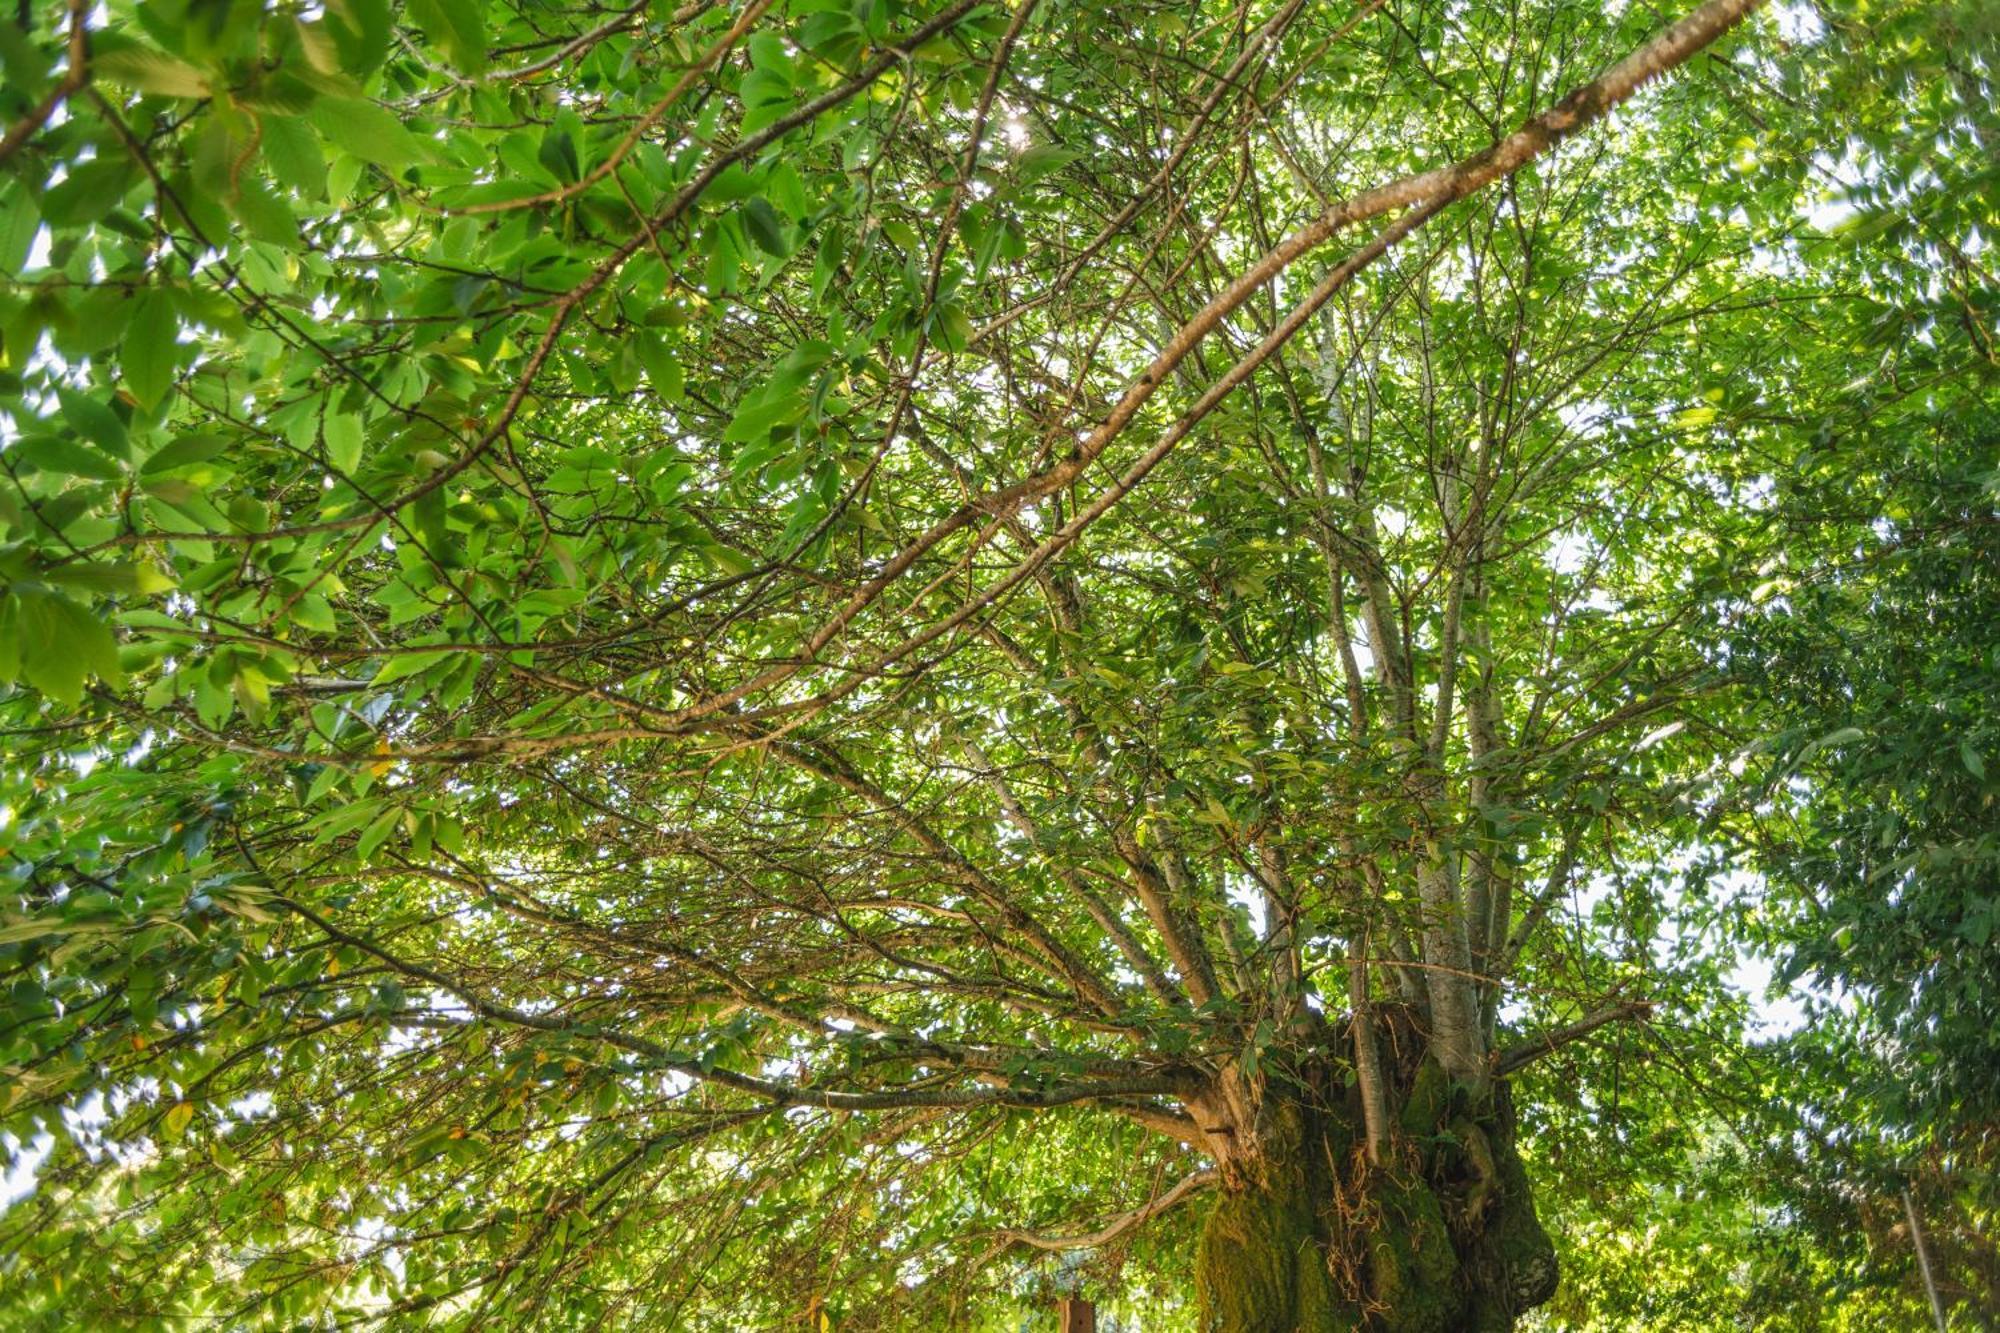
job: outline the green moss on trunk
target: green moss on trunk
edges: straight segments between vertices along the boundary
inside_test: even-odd
[[[1328,1136],[1300,1101],[1281,1106],[1265,1136],[1271,1150],[1259,1162],[1255,1180],[1242,1189],[1227,1191],[1219,1198],[1204,1227],[1197,1251],[1197,1289],[1209,1327],[1256,1333],[1345,1333],[1361,1326],[1341,1309],[1329,1279],[1319,1204],[1332,1184]]]
[[[1278,1105],[1259,1141],[1263,1150],[1242,1181],[1219,1196],[1204,1226],[1196,1259],[1197,1293],[1206,1333],[1500,1333],[1553,1294],[1556,1277],[1554,1249],[1536,1217],[1529,1182],[1515,1144],[1513,1107],[1504,1086],[1476,1105],[1426,1060],[1407,1083],[1390,1161],[1372,1168],[1354,1147],[1358,1104],[1309,1105],[1303,1096]]]

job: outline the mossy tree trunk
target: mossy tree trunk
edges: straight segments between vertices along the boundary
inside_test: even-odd
[[[1254,1148],[1228,1165],[1225,1187],[1205,1222],[1196,1259],[1197,1290],[1205,1333],[1450,1333],[1511,1329],[1519,1315],[1551,1298],[1558,1278],[1554,1249],[1536,1216],[1530,1185],[1516,1146],[1513,1101],[1504,1082],[1476,1090],[1451,1080],[1433,1059],[1423,1057],[1400,1083],[1390,1140],[1374,1161],[1366,1150],[1359,1090],[1335,1068],[1296,1084],[1267,1083],[1258,1113]]]

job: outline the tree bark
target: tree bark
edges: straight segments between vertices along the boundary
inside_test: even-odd
[[[1537,1219],[1530,1185],[1515,1143],[1515,1117],[1508,1085],[1496,1079],[1476,1088],[1452,1079],[1427,1050],[1398,1070],[1395,1117],[1388,1150],[1379,1163],[1369,1160],[1360,1090],[1350,1068],[1328,1064],[1295,1085],[1268,1081],[1252,1152],[1236,1162],[1204,1225],[1195,1262],[1197,1291],[1204,1333],[1498,1333],[1554,1294],[1558,1272],[1553,1245]]]
[[[1096,1333],[1095,1307],[1093,1301],[1081,1298],[1071,1297],[1062,1299],[1059,1306],[1060,1333]]]

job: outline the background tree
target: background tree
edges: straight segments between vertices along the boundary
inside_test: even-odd
[[[1779,962],[1776,990],[1803,976],[1795,1027],[1739,1045],[1727,1005],[1713,1011],[1698,1075],[1651,1088],[1634,1061],[1570,1079],[1601,1084],[1625,1074],[1619,1117],[1567,1113],[1536,1140],[1565,1161],[1543,1178],[1570,1240],[1559,1323],[1596,1327],[1872,1328],[1929,1326],[1934,1316],[1911,1233],[1913,1213],[1926,1238],[1938,1297],[1954,1327],[1987,1327],[1996,1320],[1990,1184],[1995,1081],[1990,1014],[1991,789],[1985,774],[1992,650],[1995,282],[1978,240],[1995,222],[1994,15],[1979,7],[1819,11],[1869,59],[1835,61],[1816,79],[1786,81],[1804,147],[1841,129],[1844,155],[1815,164],[1839,224],[1806,255],[1821,279],[1858,297],[1826,307],[1809,338],[1790,338],[1764,427],[1788,427],[1806,446],[1770,474],[1766,505],[1783,539],[1746,604],[1721,605],[1713,641],[1743,703],[1738,780],[1716,794],[1686,876],[1673,883],[1683,932],[1698,926],[1704,966],[1726,965],[1739,949]],[[1601,1162],[1622,1150],[1625,1169],[1606,1173]]]
[[[1647,1019],[1664,1049],[1701,1050],[1715,967],[1659,949],[1677,905],[1657,868],[1695,834],[1742,708],[1703,630],[1729,618],[1780,550],[1767,486],[1807,445],[1775,403],[1850,292],[1813,262],[1799,204],[1821,192],[1799,95],[1837,41],[1738,27],[1752,0],[1716,0],[1678,16],[1576,5],[1167,8],[798,2],[612,10],[341,0],[322,9],[167,3],[29,15],[7,33],[1,309],[11,434],[0,457],[8,721],[6,1124],[45,1149],[34,1198],[0,1217],[9,1316],[34,1320],[909,1326],[996,1318],[1042,1254],[1089,1255],[1064,1281],[1124,1285],[1149,1318],[1227,1329],[1502,1328],[1552,1295],[1557,1269],[1519,1145],[1514,1075]],[[1612,1077],[1553,1099],[1551,1116],[1620,1104]]]
[[[1784,962],[1778,978],[1809,977],[1813,1027],[1792,1042],[1791,1058],[1817,1070],[1804,1106],[1808,1151],[1795,1180],[1836,1234],[1891,1233],[1904,1268],[1915,1254],[1914,1229],[1927,1230],[1940,1300],[1988,1326],[2000,1318],[2000,1256],[1990,1243],[2000,1063],[1995,1014],[1996,856],[1991,698],[2000,628],[1994,621],[2000,545],[1995,503],[2000,426],[1992,411],[1990,371],[1968,385],[1947,375],[1967,345],[1946,336],[1939,352],[1903,354],[1830,433],[1842,461],[1806,466],[1786,479],[1791,512],[1812,516],[1792,536],[1808,572],[1775,598],[1743,649],[1764,670],[1782,723],[1757,769],[1759,795],[1777,809],[1750,836],[1775,890],[1742,929]]]

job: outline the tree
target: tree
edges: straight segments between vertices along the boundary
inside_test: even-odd
[[[1822,268],[1840,267],[1863,299],[1843,308],[1849,326],[1830,340],[1836,359],[1873,366],[1867,378],[1801,373],[1793,407],[1812,442],[1775,481],[1774,504],[1784,526],[1784,555],[1755,611],[1732,626],[1728,654],[1756,684],[1762,739],[1748,751],[1736,813],[1721,823],[1765,886],[1732,927],[1781,962],[1780,981],[1805,975],[1811,1023],[1776,1046],[1798,1088],[1766,1116],[1771,1197],[1863,1285],[1900,1286],[1912,1306],[1898,1322],[1929,1321],[1934,1303],[1984,1327],[2000,1317],[2000,1256],[1991,1244],[2000,1054],[1995,1042],[1995,923],[1991,696],[2000,556],[1995,519],[1995,318],[2000,292],[1976,239],[1999,221],[2000,120],[1989,92],[1996,19],[1979,7],[1946,5],[1920,15],[1855,15],[1885,58],[1828,82],[1855,130],[1842,183],[1855,216]]]
[[[1755,0],[1712,0],[1671,21],[1592,6],[1276,5],[1218,16],[1032,1],[603,9],[341,0],[316,9],[160,1],[7,29],[3,330],[11,436],[0,454],[0,676],[9,679],[6,1125],[45,1146],[34,1198],[0,1218],[14,1318],[579,1326],[916,1325],[1001,1309],[1031,1255],[1148,1256],[1195,1227],[1193,1301],[1157,1280],[1155,1314],[1223,1330],[1507,1328],[1555,1290],[1511,1085],[1531,1059],[1663,1014],[1659,898],[1628,891],[1600,933],[1566,904],[1696,826],[1690,793],[1729,748],[1719,666],[1699,639],[1771,550],[1759,487],[1798,442],[1767,400],[1836,291],[1796,258],[1813,166],[1764,115],[1823,48],[1740,27]]]
[[[1788,477],[1790,513],[1812,516],[1791,534],[1807,576],[1772,601],[1739,648],[1765,672],[1777,727],[1754,774],[1756,796],[1776,811],[1744,831],[1776,890],[1745,930],[1785,961],[1780,977],[1809,976],[1815,1024],[1792,1040],[1792,1060],[1823,1069],[1804,1102],[1811,1155],[1791,1173],[1794,1190],[1839,1233],[1895,1231],[1900,1266],[1988,1325],[2000,1315],[2000,1255],[1985,1238],[1999,1200],[1992,1189],[2000,1048],[1995,1039],[1996,873],[1989,697],[2000,628],[1993,620],[2000,554],[1990,370],[1967,381],[1943,372],[1970,348],[1945,339],[1937,350],[1901,356],[1888,383],[1863,392],[1844,419],[1837,474],[1827,461]],[[1917,1229],[1929,1230],[1938,1272],[1915,1273]]]

